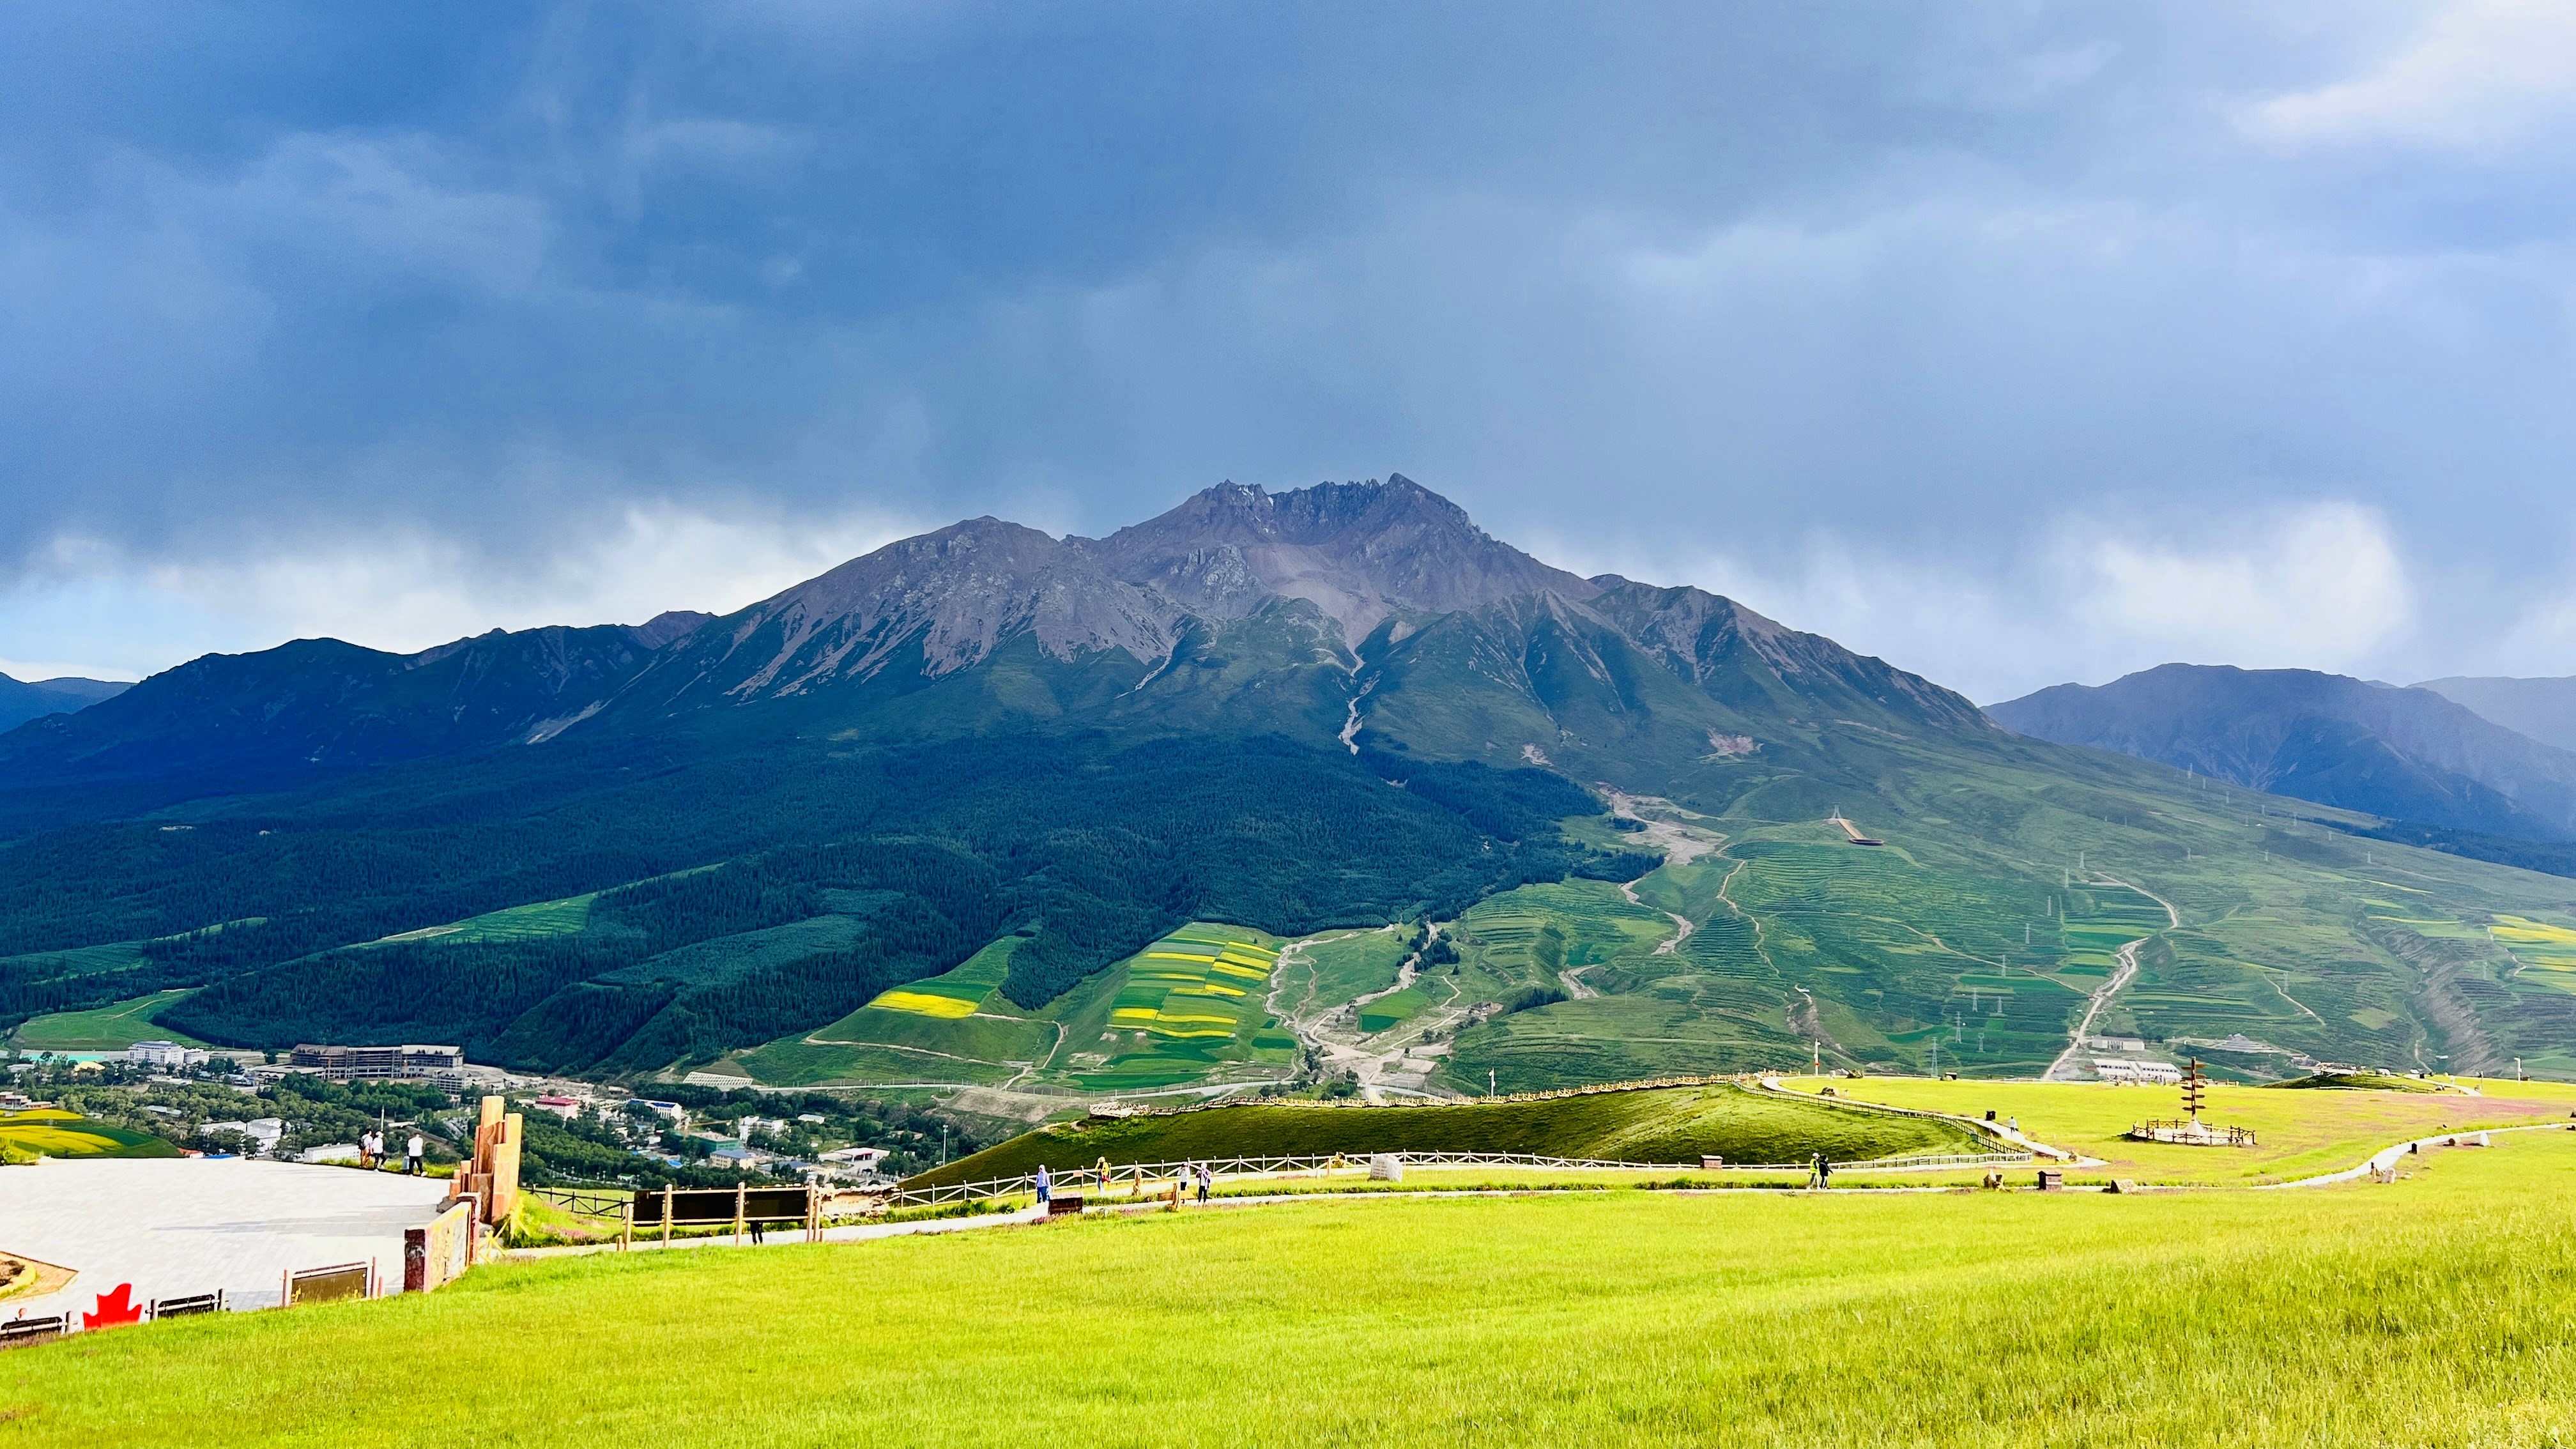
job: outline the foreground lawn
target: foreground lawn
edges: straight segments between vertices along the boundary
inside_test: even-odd
[[[1782,1085],[1810,1095],[1831,1087],[1842,1098],[1977,1117],[1992,1109],[2039,1141],[2108,1161],[2109,1166],[2077,1173],[2079,1179],[2134,1178],[2144,1182],[2234,1184],[2278,1181],[2350,1168],[2386,1145],[2439,1131],[2568,1120],[2576,1110],[2576,1086],[2545,1082],[2475,1081],[2481,1096],[2422,1092],[2288,1089],[2212,1083],[2205,1120],[2255,1129],[2260,1144],[2252,1149],[2195,1147],[2129,1141],[2124,1134],[2137,1121],[2181,1117],[2179,1088],[2094,1084],[1874,1078],[1793,1078]]]
[[[484,1269],[439,1296],[144,1326],[0,1355],[0,1443],[922,1445],[1255,1443],[2576,1444],[2576,1300],[2565,1289],[2576,1272],[2576,1133],[2541,1131],[2425,1156],[2397,1186],[2199,1194],[1669,1195],[1637,1193],[1220,1209],[871,1244],[578,1259]]]

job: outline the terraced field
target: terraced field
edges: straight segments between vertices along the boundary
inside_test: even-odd
[[[1218,1062],[1247,1059],[1262,1051],[1280,1058],[1293,1049],[1293,1040],[1268,1026],[1267,996],[1280,951],[1275,939],[1249,929],[1210,923],[1194,923],[1158,941],[1117,969],[1123,976],[1109,1007],[1098,1063],[1074,1074],[1078,1086],[1106,1091],[1150,1089],[1203,1078]]]
[[[890,1012],[953,1021],[972,1016],[989,1001],[1006,975],[1009,959],[1020,938],[1013,937],[992,943],[949,972],[879,994],[861,1012]],[[846,1036],[838,1024],[812,1034],[819,1041],[868,1040],[868,1036]],[[856,1014],[845,1023],[859,1019]]]
[[[2576,928],[2554,925],[2514,915],[2498,915],[2487,933],[2515,959],[2521,973],[2540,983],[2576,993]]]
[[[1283,1068],[1293,1056],[1294,1040],[1271,1025],[1265,1003],[1280,950],[1276,940],[1243,928],[1202,922],[1183,927],[1033,1013],[1017,1008],[997,991],[1020,937],[996,941],[950,972],[886,992],[837,1022],[809,1033],[731,1055],[716,1069],[773,1085],[885,1082],[939,1082],[978,1085],[1034,1083],[1116,1093],[1188,1084],[1249,1065]]]

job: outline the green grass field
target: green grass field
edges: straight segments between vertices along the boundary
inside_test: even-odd
[[[850,1444],[1906,1445],[2436,1445],[2466,1449],[2576,1443],[2575,1233],[2576,1133],[2536,1133],[2426,1158],[2396,1186],[2218,1194],[1647,1194],[1340,1202],[1163,1214],[857,1245],[607,1256],[485,1267],[434,1296],[151,1324],[0,1354],[0,1445],[181,1442],[218,1423],[228,1445],[369,1446],[430,1442],[646,1443],[777,1449]],[[577,1343],[577,1368],[528,1351],[531,1343]]]
[[[1783,1083],[1793,1090],[1812,1094],[1826,1087],[1855,1100],[1980,1117],[1988,1110],[2019,1121],[2021,1131],[2037,1140],[2105,1161],[2109,1166],[2076,1173],[2078,1178],[2132,1178],[2147,1182],[2233,1184],[2269,1182],[2351,1168],[2383,1146],[2440,1131],[2576,1120],[2576,1086],[2560,1083],[2497,1081],[2474,1082],[2484,1095],[2364,1090],[2284,1090],[2213,1083],[2205,1121],[2254,1128],[2259,1141],[2255,1148],[2199,1147],[2129,1141],[2122,1134],[2142,1119],[2181,1117],[2178,1089],[2087,1084],[1874,1078],[1862,1080],[1806,1078]]]
[[[1408,952],[1409,934],[1399,928],[1334,933],[1302,943],[1293,956],[1284,957],[1280,969],[1293,992],[1287,999],[1295,1009],[1336,1005],[1392,985]]]
[[[1704,1153],[1743,1163],[1798,1163],[1819,1150],[1838,1161],[1986,1150],[1974,1134],[1949,1124],[1766,1096],[1731,1084],[1601,1093],[1524,1102],[1370,1107],[1290,1102],[1249,1104],[1106,1121],[1076,1120],[1025,1134],[921,1176],[922,1183],[977,1181],[1028,1173],[1041,1163],[1057,1168],[1090,1166],[1104,1156],[1113,1164],[1259,1156],[1313,1156],[1383,1152],[1471,1152],[1695,1166]]]
[[[204,1045],[196,1039],[157,1024],[153,1018],[159,1011],[189,994],[185,989],[173,989],[86,1011],[58,1013],[36,1017],[22,1024],[10,1039],[12,1045],[25,1052],[104,1052],[121,1050],[143,1040],[167,1040],[190,1046]]]
[[[577,934],[587,926],[598,892],[573,897],[510,907],[454,923],[415,930],[384,938],[379,944],[439,940],[455,943],[508,942]]]

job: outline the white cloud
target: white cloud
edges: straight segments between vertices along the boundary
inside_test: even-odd
[[[403,653],[497,627],[514,630],[553,624],[638,623],[672,608],[727,613],[916,530],[883,516],[859,512],[822,520],[720,518],[697,512],[638,506],[590,541],[576,541],[536,563],[480,556],[454,541],[417,533],[242,553],[241,559],[159,562],[131,559],[103,546],[65,539],[49,551],[46,568],[0,598],[0,658],[41,657],[43,671],[130,679],[205,652],[261,650],[290,638],[324,636]],[[19,667],[0,661],[0,671],[28,679]]]
[[[1659,551],[1650,546],[1588,555],[1577,545],[1539,549],[1587,574],[1608,570],[1660,583],[1690,583],[1727,595],[1794,628],[1816,632],[1989,703],[2070,679],[2093,683],[2172,661],[2367,671],[2409,640],[2416,625],[2416,590],[2384,520],[2372,510],[2341,501],[2253,512],[2162,536],[2144,523],[2064,514],[2025,534],[2009,558],[1989,567],[1947,562],[1823,532],[1794,554],[1755,559],[1723,552]]]
[[[2240,119],[2253,135],[2283,144],[2389,141],[2476,152],[2499,150],[2564,121],[2576,108],[2576,7],[2563,0],[2467,0],[2441,7],[2408,43],[2355,76],[2316,88],[2275,96],[2250,107]]]
[[[2414,625],[2415,592],[2384,518],[2374,510],[2336,501],[2280,510],[2239,521],[2213,538],[2183,545],[2137,541],[2096,524],[2072,525],[2058,538],[2058,569],[2074,616],[2116,650],[2123,643],[2148,645],[2173,657],[2272,667],[2351,669],[2389,645]]]
[[[2559,593],[2530,602],[2488,650],[2482,650],[2464,668],[2505,673],[2576,675],[2576,593]]]

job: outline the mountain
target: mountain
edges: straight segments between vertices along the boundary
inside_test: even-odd
[[[708,616],[675,611],[640,626],[552,627],[509,633],[498,630],[405,656],[327,639],[301,640],[247,656],[208,655],[155,676],[73,715],[41,719],[0,737],[0,784],[63,786],[162,778],[212,790],[552,737],[597,708],[657,652],[707,621]]]
[[[2576,1072],[2575,920],[2569,882],[2483,862],[2429,825],[2221,790],[2164,765],[2011,732],[1941,685],[1701,590],[1566,573],[1488,535],[1448,499],[1401,477],[1279,491],[1226,483],[1105,538],[1059,537],[987,517],[898,542],[720,618],[490,634],[406,656],[321,639],[181,665],[93,708],[0,733],[0,1022],[178,990],[163,1024],[219,1044],[455,1039],[482,1061],[632,1080],[698,1072],[773,1082],[1016,1084],[1117,1092],[1297,1077],[1322,1061],[1361,1063],[1395,1090],[1482,1090],[1809,1062],[1998,1074],[2090,1074],[2078,1021],[2262,1079],[2309,1059]],[[2566,814],[2550,753],[2419,690],[2356,704],[2342,683],[2264,708],[2221,694],[2146,749],[2212,736],[2192,767],[2450,820],[2535,829]]]
[[[2520,735],[2427,688],[2398,689],[2316,672],[2168,664],[2097,687],[2062,684],[1986,710],[2008,729],[2061,743],[2111,749],[2247,787],[2398,820],[2545,841],[2576,839],[2576,755]]]
[[[73,713],[119,694],[129,687],[123,683],[68,677],[26,683],[0,673],[0,731],[6,731],[29,720],[56,713]]]
[[[2557,748],[2576,751],[2576,677],[2550,678],[2453,677],[2417,683],[2413,688],[2435,692],[2508,729]]]

